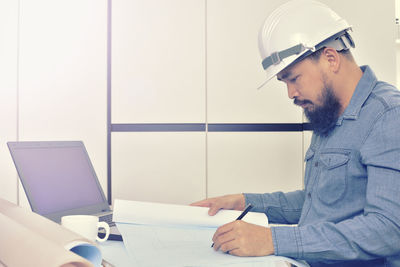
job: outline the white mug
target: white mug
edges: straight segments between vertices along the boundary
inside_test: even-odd
[[[68,229],[77,233],[83,236],[92,241],[105,242],[108,238],[110,233],[110,229],[109,225],[105,222],[99,222],[98,217],[89,215],[69,215],[61,217],[61,224]],[[106,232],[104,238],[98,238],[98,228],[104,228]]]

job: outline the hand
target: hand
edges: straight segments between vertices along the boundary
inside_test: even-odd
[[[220,209],[240,210],[244,210],[245,206],[245,199],[243,194],[236,194],[232,195],[227,195],[219,197],[211,198],[200,201],[191,204],[189,205],[194,206],[208,207],[210,208],[208,212],[209,215],[212,216],[216,214]]]
[[[272,239],[272,234],[270,228],[260,226],[252,224],[239,220],[232,222],[224,225],[218,228],[213,237],[214,246],[213,247],[215,251],[220,250],[227,253],[238,256],[262,256],[274,254],[274,249]]]

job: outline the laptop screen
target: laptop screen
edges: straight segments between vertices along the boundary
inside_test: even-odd
[[[63,142],[9,142],[8,144],[15,164],[22,183],[33,211],[39,214],[44,215],[66,211],[80,210],[85,211],[85,207],[94,207],[100,205],[106,204],[105,197],[100,185],[83,143],[79,141],[65,141]]]

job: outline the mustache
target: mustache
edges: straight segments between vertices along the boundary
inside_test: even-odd
[[[312,104],[313,104],[313,102],[309,100],[302,100],[294,99],[293,103],[296,105]]]

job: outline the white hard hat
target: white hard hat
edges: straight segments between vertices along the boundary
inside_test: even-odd
[[[271,13],[262,26],[259,33],[259,48],[262,59],[262,64],[267,74],[267,81],[262,84],[259,88],[263,86],[285,68],[295,61],[301,59],[319,49],[327,46],[332,47],[339,51],[347,48],[354,47],[354,43],[348,32],[352,28],[346,21],[326,5],[313,0],[292,0],[282,5]]]

